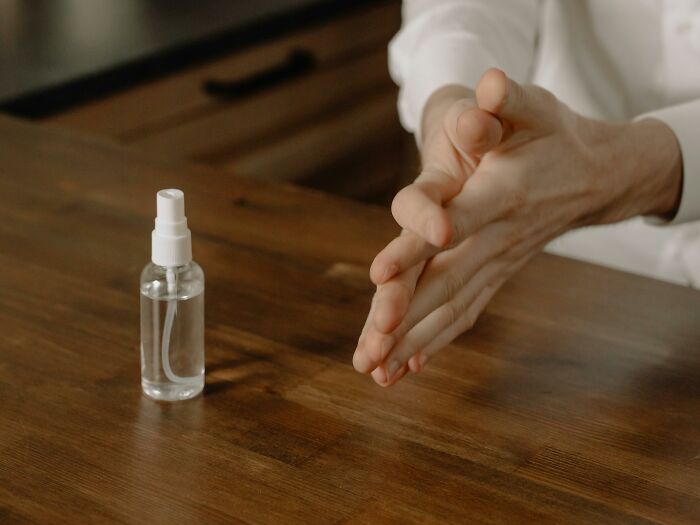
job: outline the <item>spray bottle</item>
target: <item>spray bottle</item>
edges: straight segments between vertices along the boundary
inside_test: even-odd
[[[191,236],[184,210],[184,193],[177,189],[167,189],[157,192],[157,215],[152,236],[152,259],[143,269],[140,279],[141,313],[141,368],[142,388],[146,395],[157,400],[171,401],[188,399],[199,394],[204,386],[204,273],[200,266],[192,260]]]

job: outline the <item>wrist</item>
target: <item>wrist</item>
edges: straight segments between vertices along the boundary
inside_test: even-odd
[[[603,124],[608,127],[608,133],[601,133],[597,139],[599,146],[607,150],[605,154],[598,156],[604,162],[600,170],[607,181],[609,200],[606,210],[600,222],[612,222],[638,216],[655,216],[669,220],[673,218],[679,206],[682,187],[682,158],[680,148],[674,133],[665,123],[655,119],[645,119],[636,122],[621,124]]]
[[[654,216],[671,220],[676,213],[679,207],[682,188],[682,157],[680,147],[676,137],[672,129],[662,121],[650,118],[635,122],[630,124],[631,138],[636,145],[635,151],[637,160],[635,167],[639,174],[640,182],[646,184],[647,188],[640,212],[641,215]]]

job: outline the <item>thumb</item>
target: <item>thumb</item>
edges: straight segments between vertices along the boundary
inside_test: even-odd
[[[444,120],[444,129],[452,144],[461,154],[464,159],[475,168],[473,158],[478,157],[486,153],[499,144],[503,135],[503,127],[500,121],[490,113],[475,106],[473,102],[465,100],[453,104],[448,111]]]
[[[476,93],[477,104],[479,108],[513,124],[529,127],[547,125],[552,122],[552,117],[556,110],[556,99],[548,90],[535,86],[522,86],[510,78],[502,71],[492,67],[483,74],[477,86]]]
[[[429,148],[424,152],[424,168],[413,184],[404,188],[397,194],[392,203],[392,214],[401,227],[413,232],[426,241],[436,247],[447,247],[454,232],[444,205],[455,197],[461,190],[467,175],[460,170],[453,171],[444,168],[444,161],[437,153],[444,155],[444,149],[438,148],[433,151]],[[473,100],[462,98],[452,103],[442,120],[442,130],[469,168],[467,172],[474,172],[479,161],[479,157],[499,144],[503,135],[503,127],[500,121],[490,113],[476,107]]]
[[[392,201],[392,213],[397,222],[405,229],[413,232],[433,246],[446,247],[454,234],[449,215],[444,208],[445,204],[454,198],[461,190],[466,179],[464,173],[453,173],[443,168],[439,158],[434,162],[427,161],[423,170],[413,183],[400,191]],[[491,114],[474,106],[474,102],[467,99],[461,99],[452,104],[443,120],[443,129],[453,147],[457,150],[472,172],[476,169],[478,157],[490,150],[500,143],[503,133],[501,122]]]

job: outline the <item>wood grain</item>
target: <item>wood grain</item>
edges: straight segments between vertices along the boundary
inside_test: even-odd
[[[163,157],[187,159],[216,164],[229,159],[245,155],[257,148],[286,138],[315,121],[345,113],[347,105],[358,104],[368,95],[378,93],[392,94],[393,100],[384,106],[396,112],[396,89],[386,72],[387,55],[385,45],[362,57],[309,74],[236,103],[211,105],[207,111],[185,114],[183,118],[165,122],[161,129],[150,129],[146,134],[124,138],[124,143],[150,153],[160,153]],[[400,129],[397,122],[393,128],[394,135]]]
[[[19,523],[667,523],[700,523],[700,294],[695,291],[552,256],[539,256],[504,288],[475,327],[432,361],[429,369],[385,391],[351,369],[351,354],[372,293],[365,274],[373,254],[397,231],[386,211],[290,186],[260,184],[215,171],[156,161],[105,142],[0,117],[0,476],[0,523]],[[156,189],[178,186],[186,192],[195,256],[207,273],[207,385],[203,397],[179,404],[159,404],[140,395],[138,340],[138,273],[148,258]]]
[[[317,173],[338,158],[346,158],[353,154],[358,159],[375,145],[384,145],[386,138],[392,135],[396,137],[395,146],[399,144],[398,123],[395,104],[396,96],[393,90],[376,96],[368,97],[354,108],[318,122],[306,126],[282,140],[270,143],[262,142],[260,147],[225,164],[225,168],[233,173],[259,180],[296,181]],[[392,156],[395,164],[399,165],[400,158],[399,149],[395,147]],[[330,178],[338,178],[334,173]]]
[[[314,26],[306,30],[268,40],[261,44],[171,75],[139,85],[114,95],[90,102],[49,117],[44,121],[130,142],[156,133],[160,129],[166,129],[194,115],[210,113],[232,106],[230,102],[219,100],[205,93],[201,86],[207,79],[238,80],[281,63],[293,49],[302,48],[312,53],[320,69],[331,67],[350,58],[360,56],[369,50],[384,48],[400,24],[400,2],[384,0],[373,6],[367,6],[356,12],[339,17],[331,22]],[[384,61],[383,76],[388,76]]]
[[[331,20],[232,54],[224,58],[205,63],[49,117],[43,122],[108,137],[152,155],[201,163],[251,178],[293,182],[376,203],[386,203],[396,189],[401,174],[410,171],[402,169],[402,148],[396,146],[403,134],[396,113],[397,89],[387,70],[387,43],[400,26],[401,3],[396,0],[384,0]],[[207,94],[202,87],[207,80],[240,80],[281,63],[295,49],[305,49],[315,58],[315,68],[301,75],[261,89],[242,98],[225,99]],[[363,156],[372,153],[374,163],[382,170],[367,169]]]

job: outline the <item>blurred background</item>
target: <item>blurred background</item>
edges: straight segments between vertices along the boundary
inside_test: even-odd
[[[396,89],[387,72],[387,44],[400,26],[400,1],[272,0],[259,1],[237,0],[0,0],[0,111],[108,139],[137,149],[149,155],[204,164],[235,175],[263,180],[295,183],[367,202],[385,204],[417,171],[415,142],[399,125],[396,109]]]

